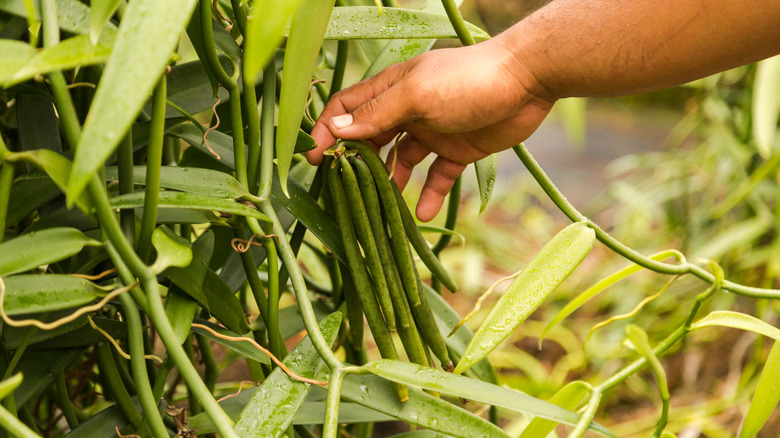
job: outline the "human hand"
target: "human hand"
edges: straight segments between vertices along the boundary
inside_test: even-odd
[[[321,164],[324,150],[334,145],[337,139],[366,140],[377,150],[403,133],[391,154],[395,155],[394,179],[401,190],[407,184],[414,166],[432,152],[437,155],[429,170],[416,211],[417,217],[424,222],[435,217],[452,185],[467,165],[491,154],[511,147],[530,136],[550,111],[555,99],[547,95],[534,79],[532,75],[502,43],[495,39],[474,46],[428,52],[403,63],[393,65],[375,76],[337,93],[328,103],[311,132],[318,146],[306,155],[311,164]]]

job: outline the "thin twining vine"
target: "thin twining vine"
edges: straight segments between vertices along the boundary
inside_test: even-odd
[[[132,359],[131,355],[125,352],[114,338],[107,332],[101,328],[96,324],[92,318],[92,316],[88,316],[88,322],[90,327],[105,337],[114,347],[119,355],[124,358],[128,360]],[[163,359],[157,356],[151,354],[147,354],[143,356],[146,359],[153,360],[161,364],[163,363]]]
[[[240,337],[227,335],[220,333],[208,326],[194,322],[191,327],[195,328],[199,328],[207,331],[216,337],[224,340],[248,342],[256,348],[271,358],[271,360],[285,372],[289,376],[293,379],[306,383],[321,386],[328,386],[328,382],[304,377],[297,374],[291,370],[270,351],[257,343],[254,339],[247,337]]]
[[[684,261],[678,264],[673,264],[657,261],[643,255],[619,241],[577,210],[554,184],[523,144],[521,143],[513,148],[515,153],[548,196],[563,213],[574,222],[585,221],[595,231],[597,239],[612,250],[627,259],[645,268],[658,273],[673,275],[691,274],[711,284],[716,282],[715,276],[700,266]],[[723,280],[721,287],[736,294],[756,298],[780,299],[780,290],[747,286],[726,280]]]
[[[607,391],[625,380],[650,363],[647,357],[642,356],[620,370],[598,385],[590,388],[591,396],[582,415],[580,421],[570,437],[581,437],[595,416],[588,413],[594,414],[600,404],[602,395]],[[724,280],[723,270],[716,262],[706,261],[712,272],[713,282],[709,288],[697,296],[682,325],[652,349],[652,354],[657,357],[670,348],[684,336],[691,331],[692,323],[703,303],[723,288]],[[666,416],[662,415],[661,422],[665,421]]]
[[[5,281],[0,276],[0,316],[7,325],[14,327],[19,327],[34,326],[42,330],[52,330],[73,321],[84,314],[100,310],[111,300],[121,294],[137,286],[138,282],[117,289],[109,293],[98,302],[90,306],[86,306],[67,316],[51,322],[47,323],[42,322],[36,319],[15,320],[10,317],[5,310],[4,304],[6,291]]]

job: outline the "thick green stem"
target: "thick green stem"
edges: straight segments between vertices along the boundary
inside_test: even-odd
[[[245,2],[240,0],[231,0],[231,5],[233,9],[236,22],[235,24],[238,26],[239,30],[243,36],[246,36],[247,20],[247,11],[245,8]]]
[[[138,253],[142,260],[149,261],[152,247],[151,238],[156,225],[158,206],[158,196],[160,188],[160,171],[162,163],[162,155],[165,126],[166,90],[166,78],[164,74],[155,88],[152,99],[152,118],[149,144],[147,150],[144,208],[137,242]]]
[[[60,370],[55,377],[55,391],[57,400],[56,401],[65,418],[69,428],[74,430],[79,424],[78,417],[74,406],[69,395],[64,371]]]
[[[273,59],[271,60],[264,70],[263,79],[263,94],[261,128],[261,144],[260,169],[258,197],[262,200],[268,200],[271,193],[273,178],[273,164],[275,144],[275,139],[274,124],[276,101],[276,78],[277,73]]]
[[[574,430],[570,433],[569,438],[578,438],[583,436],[590,426],[596,413],[601,401],[603,393],[599,389],[595,389],[591,392],[591,396],[588,402],[587,406]]]
[[[236,178],[244,187],[248,187],[247,168],[247,159],[244,139],[240,93],[237,85],[228,88],[230,96],[230,108],[231,114],[232,132]]]
[[[141,422],[142,416],[135,407],[116,369],[116,365],[111,354],[111,345],[107,343],[101,343],[96,347],[98,363],[98,367],[104,382],[107,386],[112,395],[115,402],[130,423],[137,429]]]
[[[188,386],[188,395],[187,393],[189,408],[189,415],[196,415],[202,412],[202,408],[194,391]],[[196,358],[192,335],[184,342],[183,346],[184,350],[188,356],[190,361],[194,366],[196,363]]]
[[[128,194],[134,192],[135,187],[133,177],[133,156],[132,135],[130,131],[119,145],[117,152],[118,172],[119,194]],[[131,242],[135,242],[135,214],[134,209],[122,209],[120,212],[120,221],[121,227],[127,239]]]
[[[329,344],[325,339],[318,325],[308,293],[304,279],[294,253],[285,237],[285,231],[277,217],[270,200],[261,202],[260,208],[263,213],[270,218],[273,224],[273,232],[279,236],[279,248],[283,264],[287,267],[305,327],[316,350],[331,370],[343,367],[343,365],[331,350]]]
[[[268,269],[268,297],[266,303],[265,319],[269,337],[269,346],[271,351],[276,357],[280,359],[286,356],[287,352],[285,344],[279,328],[279,320],[278,315],[279,309],[280,287],[278,265],[278,253],[274,238],[267,237],[262,240],[263,246],[266,252],[266,261]],[[254,233],[263,234],[267,234],[257,221],[253,220],[248,220],[249,229]],[[284,235],[277,237],[284,240]],[[253,287],[253,293],[257,293]],[[264,289],[260,289],[261,294]]]
[[[258,105],[254,83],[246,77],[243,77],[244,85],[243,101],[244,113],[246,116],[246,123],[247,127],[246,136],[246,143],[249,149],[248,152],[247,177],[248,188],[251,193],[255,193],[258,182],[258,176],[261,151],[260,142],[260,117],[258,109]]]
[[[0,243],[4,242],[7,216],[11,190],[13,181],[15,168],[14,164],[8,161],[3,161],[0,165]],[[2,138],[0,138],[0,144],[3,143]],[[5,149],[4,143],[1,148]]]
[[[575,222],[586,221],[595,232],[598,240],[618,254],[639,265],[655,272],[670,275],[681,275],[690,273],[711,284],[716,281],[714,275],[700,266],[688,263],[672,264],[656,261],[639,253],[631,248],[620,242],[582,214],[573,206],[553,183],[522,143],[513,148],[517,155],[548,196],[565,215]],[[747,286],[727,281],[723,281],[722,288],[740,295],[756,298],[765,298],[776,299],[780,298],[780,290],[774,289],[765,289]]]
[[[442,0],[442,3],[449,19],[459,39],[464,46],[474,45],[476,43],[472,35],[470,34],[454,0]]]
[[[197,395],[206,412],[221,434],[225,437],[237,438],[232,428],[233,422],[225,413],[218,404],[203,382],[181,346],[177,342],[177,338],[169,321],[166,316],[155,274],[151,269],[142,262],[125,238],[111,209],[105,189],[96,178],[87,186],[101,226],[122,264],[126,263],[133,275],[137,276],[140,280],[142,288],[146,295],[146,310],[160,337],[166,347],[168,353],[188,385]],[[132,284],[134,279],[123,276],[122,280],[127,284]]]
[[[119,296],[128,328],[129,350],[132,374],[135,382],[139,400],[144,411],[144,418],[155,437],[169,437],[168,432],[159,413],[157,401],[154,397],[146,366],[142,324],[140,314],[135,303],[129,295],[123,294]]]
[[[209,391],[213,393],[215,384],[219,374],[218,364],[215,359],[209,340],[204,335],[195,334],[195,338],[198,343],[198,345],[205,368],[204,382]]]
[[[449,193],[447,212],[444,227],[449,230],[454,230],[457,221],[460,204],[461,196],[462,176],[459,176],[455,181]],[[452,234],[442,234],[438,241],[432,248],[433,253],[438,256],[441,251],[447,247],[452,238]]]
[[[203,37],[203,47],[205,54],[206,67],[213,73],[218,80],[225,88],[229,89],[237,85],[235,79],[228,75],[221,65],[216,49],[216,45],[214,39],[212,25],[212,11],[211,13],[212,3],[210,0],[200,0],[199,6],[200,18],[199,16],[201,32]]]
[[[336,368],[332,370],[330,377],[327,394],[325,415],[322,438],[336,438],[338,433],[339,425],[338,419],[341,391],[344,375],[345,377],[344,368]]]
[[[328,98],[331,98],[336,92],[340,91],[342,87],[347,64],[349,56],[349,41],[345,40],[339,40],[337,46],[337,52],[336,63],[333,74]]]

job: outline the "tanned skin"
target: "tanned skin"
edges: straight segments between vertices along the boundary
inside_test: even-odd
[[[319,146],[306,156],[311,164],[320,164],[323,151],[340,139],[366,139],[378,149],[402,133],[406,134],[396,143],[397,157],[394,178],[402,189],[407,183],[413,168],[431,153],[435,154],[415,212],[420,220],[429,221],[437,214],[455,179],[470,163],[524,141],[539,127],[557,99],[566,97],[619,96],[667,88],[780,53],[780,0],[554,0],[495,38],[473,46],[432,51],[388,68],[375,76],[337,93],[328,103],[311,133]]]

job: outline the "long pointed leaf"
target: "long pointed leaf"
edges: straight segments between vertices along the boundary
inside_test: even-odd
[[[92,283],[84,279],[66,275],[48,274],[46,275],[17,275],[4,278],[5,288],[4,311],[10,316],[16,315],[45,312],[66,309],[86,304],[99,297],[103,291]]]
[[[480,214],[484,211],[491,197],[497,174],[497,154],[492,154],[474,163],[478,184],[480,199]]]
[[[425,39],[458,38],[446,14],[432,12],[428,10],[405,9],[399,8],[382,8],[381,13],[377,7],[369,6],[334,7],[324,39],[346,40],[351,39]],[[490,38],[489,34],[475,25],[467,23],[468,29],[477,40],[485,40]]]
[[[765,424],[774,410],[780,400],[780,342],[775,341],[765,364],[749,409],[746,415],[740,430],[739,438],[744,438],[755,437]]]
[[[255,437],[260,438],[280,436],[291,425],[295,414],[302,404],[312,385],[307,383],[296,380],[287,375],[281,368],[277,368],[263,383],[243,410],[234,428],[241,437],[250,438]],[[287,356],[284,362],[292,372],[307,378],[315,378],[323,362],[308,336]],[[330,315],[319,324],[321,330],[328,344],[332,344],[336,337],[342,318],[341,313],[337,312]]]
[[[729,311],[714,311],[703,318],[692,324],[691,329],[694,330],[713,326],[717,326],[733,328],[749,331],[770,337],[777,341],[780,341],[780,329],[777,328],[759,319],[749,315],[737,312]]]
[[[96,92],[75,155],[67,190],[68,202],[72,202],[83,190],[89,180],[116,148],[130,127],[168,63],[195,6],[195,0],[133,0],[127,7],[117,35],[117,39]]]
[[[774,154],[773,149],[776,137],[778,117],[780,113],[780,56],[776,56],[758,63],[753,91],[753,105],[752,109],[753,121],[753,135],[758,151],[763,158],[767,159]]]
[[[159,199],[158,204],[160,208],[180,208],[202,210],[216,211],[249,217],[253,217],[260,220],[267,221],[267,217],[257,210],[232,200],[182,192],[162,191],[158,195]],[[144,196],[144,192],[136,192],[111,198],[111,205],[115,208],[138,208],[143,207]]]
[[[78,253],[86,246],[100,246],[101,243],[86,236],[77,229],[61,227],[63,228],[53,228],[21,235],[0,244],[0,276],[3,276],[26,271],[64,259]]]
[[[249,78],[255,79],[261,70],[269,60],[282,39],[283,31],[296,9],[300,0],[288,0],[284,1],[272,0],[258,0],[252,3],[247,22],[247,33],[244,54],[244,75]]]
[[[58,71],[70,69],[75,67],[92,65],[104,62],[110,56],[114,34],[107,34],[99,43],[93,44],[87,36],[83,35],[69,38],[52,47],[45,48],[39,52],[14,74],[12,78],[5,85],[11,85],[23,82],[36,76]]]
[[[574,425],[579,421],[579,415],[555,405],[535,398],[514,390],[420,365],[396,360],[383,359],[367,365],[368,370],[382,377],[392,381],[452,395],[497,406],[567,424]],[[593,424],[590,429],[604,436],[612,436],[609,431],[600,426]]]
[[[309,93],[312,76],[333,5],[335,0],[303,0],[294,14],[286,49],[279,107],[279,119],[276,140],[277,163],[282,190],[287,195],[287,179],[306,101]]]

